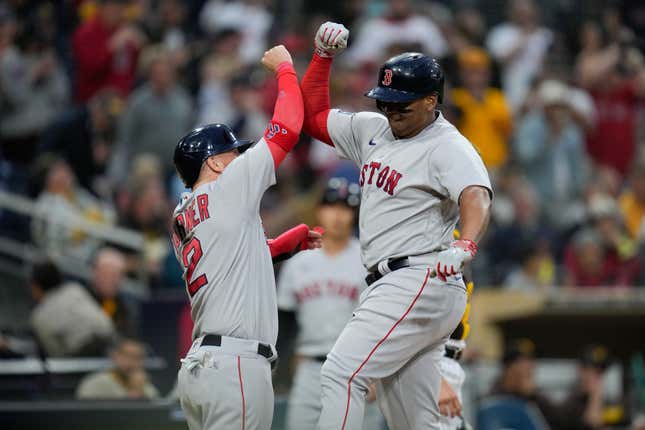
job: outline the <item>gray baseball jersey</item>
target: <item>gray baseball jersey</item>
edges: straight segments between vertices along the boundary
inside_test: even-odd
[[[370,112],[349,113],[333,109],[329,114],[327,124],[328,132],[340,156],[354,161],[361,170],[359,183],[363,187],[359,220],[363,264],[369,269],[386,258],[425,254],[447,248],[453,239],[453,230],[459,218],[458,201],[461,193],[467,186],[479,185],[492,190],[487,172],[479,155],[467,139],[439,113],[434,122],[412,138],[395,140],[385,116]]]
[[[184,277],[191,303],[191,313],[194,323],[193,338],[209,333],[254,340],[272,344],[276,342],[278,326],[277,322],[275,281],[271,258],[259,213],[260,201],[266,189],[275,183],[274,162],[267,144],[262,138],[251,148],[231,162],[217,180],[200,186],[191,193],[184,194],[172,217],[188,231],[188,237],[180,244],[175,234],[173,240],[177,257],[184,270]]]
[[[281,271],[278,283],[278,307],[283,310],[295,311],[299,329],[297,341],[297,353],[307,356],[324,356],[330,351],[343,328],[349,320],[358,302],[359,296],[365,285],[366,272],[360,262],[360,245],[357,239],[352,239],[346,248],[340,253],[334,256],[329,256],[321,249],[299,253],[286,262]]]

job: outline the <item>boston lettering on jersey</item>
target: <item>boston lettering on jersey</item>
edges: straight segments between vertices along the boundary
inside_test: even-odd
[[[352,301],[357,301],[359,294],[359,290],[358,286],[330,280],[323,283],[316,282],[306,286],[295,293],[298,303],[301,303],[310,299],[321,297],[323,295],[330,296],[332,295],[344,297]]]
[[[403,175],[389,166],[384,165],[380,162],[372,161],[363,165],[360,176],[359,183],[361,187],[374,184],[377,187],[390,195],[393,195],[400,179]]]

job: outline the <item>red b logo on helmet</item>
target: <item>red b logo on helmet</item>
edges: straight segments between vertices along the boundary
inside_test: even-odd
[[[382,82],[382,83],[384,86],[388,86],[391,84],[392,80],[392,70],[390,69],[385,69],[384,72],[384,76]]]

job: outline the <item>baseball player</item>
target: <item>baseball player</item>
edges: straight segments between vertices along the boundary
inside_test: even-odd
[[[183,195],[173,215],[174,221],[173,243],[177,257],[184,269],[184,277],[191,304],[191,315],[194,322],[193,343],[181,366],[178,377],[178,395],[190,429],[257,429],[268,430],[271,426],[274,406],[270,363],[276,359],[277,311],[275,284],[271,257],[292,249],[301,241],[308,247],[320,246],[320,234],[299,226],[267,244],[259,213],[260,200],[266,189],[275,183],[275,170],[298,140],[303,118],[302,98],[290,55],[282,45],[265,52],[262,63],[276,73],[279,90],[273,117],[263,138],[256,143],[238,139],[227,125],[215,124],[194,130],[179,141],[175,149],[174,162],[179,175],[191,192]]]
[[[360,202],[360,186],[355,183],[349,183],[345,178],[330,178],[316,212],[317,218],[325,232],[322,249],[296,255],[282,267],[278,281],[278,307],[284,316],[294,320],[298,327],[296,354],[297,368],[290,393],[287,414],[287,429],[292,430],[314,430],[321,411],[320,388],[320,371],[328,353],[356,307],[360,293],[364,287],[365,270],[360,262],[360,245],[352,234],[356,211]]]
[[[321,372],[322,406],[319,429],[361,429],[367,388],[371,381],[376,381],[379,406],[392,429],[438,429],[440,418],[438,401],[441,383],[439,364],[446,341],[464,313],[467,295],[461,272],[464,264],[472,260],[489,220],[492,191],[486,168],[474,148],[438,110],[443,94],[443,71],[435,60],[419,53],[405,53],[389,59],[380,69],[377,86],[365,94],[375,100],[380,113],[367,112],[351,113],[330,109],[329,76],[333,57],[346,46],[349,32],[343,25],[327,22],[320,27],[315,37],[315,54],[301,82],[305,107],[304,129],[308,134],[335,147],[340,156],[354,161],[360,169],[361,203],[359,222],[362,261],[369,273],[366,279],[369,286],[361,295],[359,305],[328,355]],[[452,240],[452,232],[460,220],[461,240]]]

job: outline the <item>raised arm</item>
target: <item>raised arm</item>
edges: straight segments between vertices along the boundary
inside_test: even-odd
[[[270,70],[275,71],[278,82],[278,94],[274,109],[274,114],[268,125],[264,138],[268,145],[274,161],[276,169],[297,142],[302,128],[304,113],[302,96],[290,54],[282,44],[266,51],[262,59],[262,64]]]
[[[302,80],[301,86],[303,95],[305,116],[304,123],[304,131],[311,136],[332,146],[333,144],[327,129],[327,120],[331,106],[329,91],[329,82],[332,58],[346,48],[349,32],[342,24],[327,22],[320,26],[315,37],[315,52],[307,70]]]

